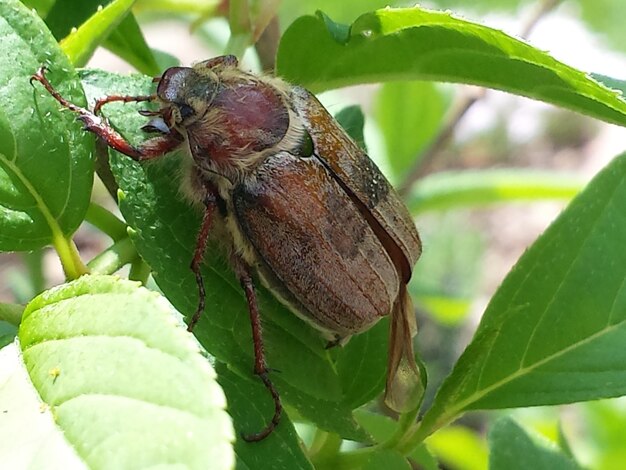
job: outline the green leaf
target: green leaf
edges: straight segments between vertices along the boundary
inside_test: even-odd
[[[626,103],[620,96],[581,72],[557,61],[547,54],[500,31],[456,18],[449,13],[430,11],[416,7],[400,9],[385,9],[362,15],[351,26],[349,40],[345,43],[337,42],[327,28],[327,21],[319,17],[303,16],[290,26],[281,39],[277,57],[277,72],[286,80],[306,86],[315,92],[354,84],[404,80],[434,80],[473,84],[502,90],[565,107],[612,123],[626,125]]]
[[[268,416],[266,408],[258,408],[257,402],[249,399],[251,394],[263,396],[267,393],[264,387],[260,382],[243,378],[229,370],[225,364],[219,363],[216,367],[219,382],[228,397],[229,409],[233,418],[234,424],[239,436],[235,444],[235,451],[238,469],[262,470],[266,469],[271,470],[312,469],[313,467],[305,456],[300,445],[298,437],[293,426],[290,422],[282,422],[270,436],[262,441],[252,444],[241,439],[241,434],[248,434],[260,431],[267,422]]]
[[[388,158],[394,177],[400,179],[418,160],[420,154],[433,138],[440,126],[449,103],[447,98],[439,88],[432,82],[399,82],[385,83],[381,88],[376,97],[376,104],[375,115],[384,137]]]
[[[341,382],[343,393],[343,403],[352,409],[356,408],[370,401],[380,394],[384,388],[387,364],[389,324],[388,318],[384,318],[366,332],[351,338],[347,345],[339,350],[336,365]]]
[[[74,66],[81,67],[85,65],[91,57],[96,48],[101,44],[122,21],[130,11],[135,0],[114,0],[105,7],[99,10],[88,19],[77,29],[73,31],[61,41],[61,47]]]
[[[4,321],[9,323],[17,327],[20,323],[24,308],[23,305],[16,304],[0,303],[0,321]]]
[[[11,323],[7,322],[3,320],[0,320],[0,350],[12,342],[15,338],[17,334],[17,327]]]
[[[54,416],[55,433],[60,433],[88,468],[142,468],[176,464],[192,468],[231,469],[234,461],[231,445],[234,436],[223,393],[216,381],[216,376],[198,343],[186,331],[179,315],[160,295],[143,288],[136,283],[109,276],[84,276],[74,282],[52,289],[35,298],[26,308],[19,331],[19,337],[24,367],[42,401]],[[63,454],[67,449],[49,449],[48,465],[55,461],[56,453]],[[13,408],[22,403],[3,399],[1,403],[16,412],[29,412]],[[19,441],[30,437],[28,424],[23,423],[24,433],[13,437]],[[32,456],[37,456],[45,446],[45,440]],[[11,446],[20,449],[19,444],[12,440]]]
[[[363,132],[365,121],[365,117],[359,105],[354,105],[346,107],[337,113],[334,117],[351,138],[365,151],[367,152],[367,148],[365,142]]]
[[[111,164],[120,188],[120,209],[133,230],[131,237],[143,259],[151,266],[155,280],[171,302],[186,315],[192,315],[197,305],[197,286],[189,265],[193,255],[201,213],[182,199],[179,179],[181,162],[182,155],[174,155],[143,166],[125,156],[113,153]],[[259,298],[263,321],[263,334],[269,367],[278,371],[270,374],[287,402],[304,416],[317,422],[324,428],[341,434],[366,438],[353,421],[349,409],[341,406],[341,384],[324,342],[318,333],[298,318],[263,289],[259,288]],[[218,245],[213,242],[206,251],[203,272],[206,289],[206,312],[193,332],[208,351],[231,368],[250,378],[253,367],[253,345],[247,306],[242,290]],[[151,81],[148,77],[124,76],[87,70],[83,75],[85,89],[90,96],[101,96],[107,93],[144,94],[150,91]],[[129,105],[112,104],[103,110],[111,122],[133,141],[143,140],[138,128],[147,121]],[[333,404],[336,414],[325,416],[311,409],[311,403]],[[272,408],[267,394],[251,395],[248,399],[259,401],[271,418]]]
[[[71,113],[61,111],[57,102],[38,84],[30,85],[29,78],[43,64],[52,69],[48,76],[62,94],[78,104],[85,104],[84,97],[71,66],[39,17],[16,0],[5,0],[0,3],[0,86],[0,250],[33,250],[72,234],[82,221],[89,202],[93,178],[93,164],[91,156],[94,140],[82,132]]]
[[[561,451],[553,444],[537,435],[532,437],[511,418],[505,417],[497,421],[489,432],[489,444],[490,448],[489,463],[489,468],[495,470],[519,470],[531,468],[538,470],[577,470],[581,468],[578,464]]]
[[[138,71],[151,76],[155,76],[160,75],[162,68],[158,63],[154,53],[148,46],[141,30],[133,14],[129,13],[112,33],[104,43],[105,47],[135,67]]]
[[[413,214],[419,214],[431,210],[443,211],[455,208],[470,206],[479,206],[510,201],[557,199],[571,199],[585,186],[580,177],[548,171],[521,169],[508,169],[474,170],[440,172],[423,178],[415,185],[408,198],[407,204]]]
[[[521,258],[491,300],[473,339],[442,386],[416,437],[427,434],[447,423],[466,410],[502,408],[565,403],[626,395],[626,351],[620,346],[626,339],[626,289],[623,282],[626,277],[626,253],[623,249],[623,242],[626,237],[626,154],[618,157],[595,178]]]

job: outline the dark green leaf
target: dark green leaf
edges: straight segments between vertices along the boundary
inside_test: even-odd
[[[0,349],[4,348],[4,347],[12,342],[17,334],[17,327],[14,325],[3,320],[0,320]]]
[[[231,469],[234,461],[231,443],[234,439],[231,421],[224,409],[226,402],[213,370],[198,343],[185,329],[180,316],[160,295],[142,288],[136,283],[109,276],[84,276],[76,281],[48,291],[34,299],[26,308],[18,334],[24,365],[35,389],[54,416],[54,425],[89,468],[143,468],[176,464],[190,468]],[[60,448],[46,453],[48,466],[53,466],[57,456],[67,450]],[[1,402],[16,412],[15,402]]]
[[[367,148],[365,142],[363,132],[365,121],[365,117],[359,105],[352,105],[354,106],[349,106],[343,109],[334,116],[337,121],[348,134],[363,150],[367,152]]]
[[[530,468],[537,470],[577,470],[581,468],[568,456],[559,450],[557,446],[547,441],[541,442],[539,435],[533,438],[512,419],[506,417],[496,421],[489,434],[490,453],[489,458],[489,468],[493,470],[524,470]]]
[[[317,17],[306,16],[298,19],[290,26],[281,39],[277,59],[277,72],[287,80],[318,91],[355,84],[389,81],[425,79],[474,84],[502,90],[554,104],[620,125],[626,125],[626,102],[618,95],[579,71],[557,61],[544,52],[496,30],[456,18],[449,13],[430,11],[415,7],[402,9],[385,9],[362,15],[351,25],[349,41],[345,44],[335,41],[327,26],[327,21]]]
[[[339,351],[336,366],[341,381],[343,393],[343,403],[352,409],[356,408],[372,400],[382,392],[385,382],[387,364],[389,323],[388,319],[384,318],[366,332],[354,337]]]
[[[216,366],[219,382],[228,397],[229,409],[233,419],[238,438],[235,444],[235,452],[237,459],[237,469],[264,470],[285,470],[312,469],[313,467],[305,456],[300,445],[298,437],[291,422],[287,419],[281,420],[280,424],[269,437],[260,442],[252,444],[241,439],[241,434],[249,434],[260,431],[264,427],[271,415],[272,406],[258,408],[258,401],[249,399],[251,395],[264,396],[268,393],[260,382],[243,378],[229,370],[226,365],[221,363]]]
[[[555,404],[626,395],[626,351],[620,346],[626,339],[626,253],[623,249],[623,242],[626,237],[626,155],[621,155],[601,172],[522,257],[491,300],[474,338],[443,385],[423,422],[425,433],[448,422],[465,410]]]
[[[182,199],[178,177],[171,176],[180,174],[181,158],[187,158],[179,154],[145,165],[140,165],[126,156],[112,155],[112,168],[120,187],[120,207],[127,221],[134,230],[131,236],[139,252],[153,270],[154,277],[165,294],[180,311],[187,315],[194,313],[197,302],[197,287],[189,266],[195,245],[201,214]],[[341,405],[341,384],[320,335],[297,317],[263,289],[259,289],[266,352],[270,368],[278,370],[272,376],[288,403],[309,419],[319,423],[323,428],[356,438],[366,438],[351,419],[350,410]],[[253,368],[253,346],[246,303],[241,289],[217,244],[211,244],[207,250],[203,271],[204,282],[207,288],[206,311],[194,332],[209,352],[242,374],[249,375]],[[131,77],[92,71],[83,74],[85,88],[90,96],[100,96],[111,92],[125,94],[146,94],[152,84],[148,77]],[[142,140],[138,128],[147,121],[134,111],[132,106],[112,104],[104,109],[111,121],[133,140]],[[317,401],[322,404],[334,406],[335,414],[315,413],[312,404]],[[248,398],[264,402],[270,395],[255,395]]]
[[[39,17],[16,0],[0,1],[0,138],[0,250],[28,250],[38,248],[72,234],[82,221],[88,205],[93,178],[93,165],[91,157],[93,139],[82,132],[71,113],[61,111],[57,102],[38,84],[29,85],[29,77],[42,65],[47,65],[51,70],[49,77],[63,95],[79,104],[84,104],[84,97],[71,66]]]
[[[130,12],[110,35],[104,44],[108,49],[132,65],[139,71],[145,74],[153,76],[159,75],[163,70],[157,61],[153,52],[148,46],[136,20]]]

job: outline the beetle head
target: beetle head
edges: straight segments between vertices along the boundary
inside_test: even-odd
[[[194,68],[184,67],[171,67],[165,71],[159,81],[157,89],[157,95],[164,107],[170,107],[172,115],[171,125],[181,124],[186,126],[205,113],[212,101],[219,86],[219,81],[216,75],[210,73],[200,74]]]

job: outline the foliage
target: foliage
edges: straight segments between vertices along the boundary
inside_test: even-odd
[[[565,404],[626,395],[626,288],[626,252],[626,154],[618,156],[584,188],[580,180],[550,171],[493,169],[436,172],[415,183],[442,128],[451,99],[434,81],[478,85],[538,100],[619,126],[626,126],[625,83],[613,78],[583,73],[524,41],[449,13],[419,8],[381,8],[388,2],[283,2],[267,0],[230,0],[228,13],[217,1],[186,0],[83,2],[80,9],[63,0],[3,0],[0,8],[0,251],[36,251],[52,244],[60,259],[68,281],[29,299],[27,306],[0,303],[0,457],[7,468],[70,466],[74,468],[133,468],[171,464],[197,468],[411,468],[412,463],[431,470],[441,461],[452,468],[517,467],[580,468],[561,433],[559,447],[505,417],[494,423],[487,442],[464,424],[451,424],[469,411]],[[564,211],[522,256],[491,299],[471,341],[442,385],[432,379],[423,409],[391,419],[377,401],[384,387],[388,323],[385,319],[341,348],[327,350],[321,336],[261,287],[259,292],[268,362],[287,411],[275,432],[260,443],[246,443],[239,435],[260,429],[273,411],[270,396],[251,373],[254,354],[244,294],[216,244],[209,247],[202,270],[207,287],[206,312],[194,332],[198,342],[185,331],[180,315],[189,318],[196,306],[196,282],[189,268],[201,215],[182,198],[175,178],[180,162],[175,155],[145,166],[111,150],[105,165],[95,163],[98,147],[73,116],[28,77],[44,64],[50,80],[65,98],[81,105],[108,94],[149,95],[160,63],[173,60],[148,46],[133,11],[153,14],[191,12],[203,19],[226,14],[232,33],[226,50],[239,56],[256,43],[261,65],[275,61],[278,75],[317,92],[350,85],[384,82],[374,106],[388,156],[389,178],[399,184],[413,216],[512,201],[573,198]],[[105,117],[131,142],[141,141],[144,119],[133,106],[116,103],[104,108]],[[112,238],[113,244],[85,265],[73,240],[77,229],[86,220]],[[410,288],[420,309],[466,309],[466,301],[423,288],[419,267]],[[107,47],[141,72],[128,76],[84,67],[98,46]],[[337,114],[338,120],[364,149],[364,113],[350,106]],[[101,178],[116,199],[124,221],[91,201],[94,176]],[[258,44],[268,39],[260,34],[276,15],[287,23],[268,56]],[[158,293],[112,274],[130,264],[129,278],[149,286]],[[580,0],[594,27],[605,28]],[[524,2],[508,1],[499,6],[509,10]],[[602,408],[590,411],[597,425]],[[315,14],[311,3],[325,9]]]

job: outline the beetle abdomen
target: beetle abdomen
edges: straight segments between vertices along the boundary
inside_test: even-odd
[[[270,270],[273,281],[283,284],[276,290],[288,293],[303,309],[300,313],[321,329],[345,336],[365,330],[381,317],[390,313],[399,291],[399,277],[392,261],[375,234],[355,205],[317,159],[301,159],[284,152],[269,157],[257,169],[255,179],[241,184],[235,188],[232,200],[236,219],[244,237],[253,247],[262,270]]]

